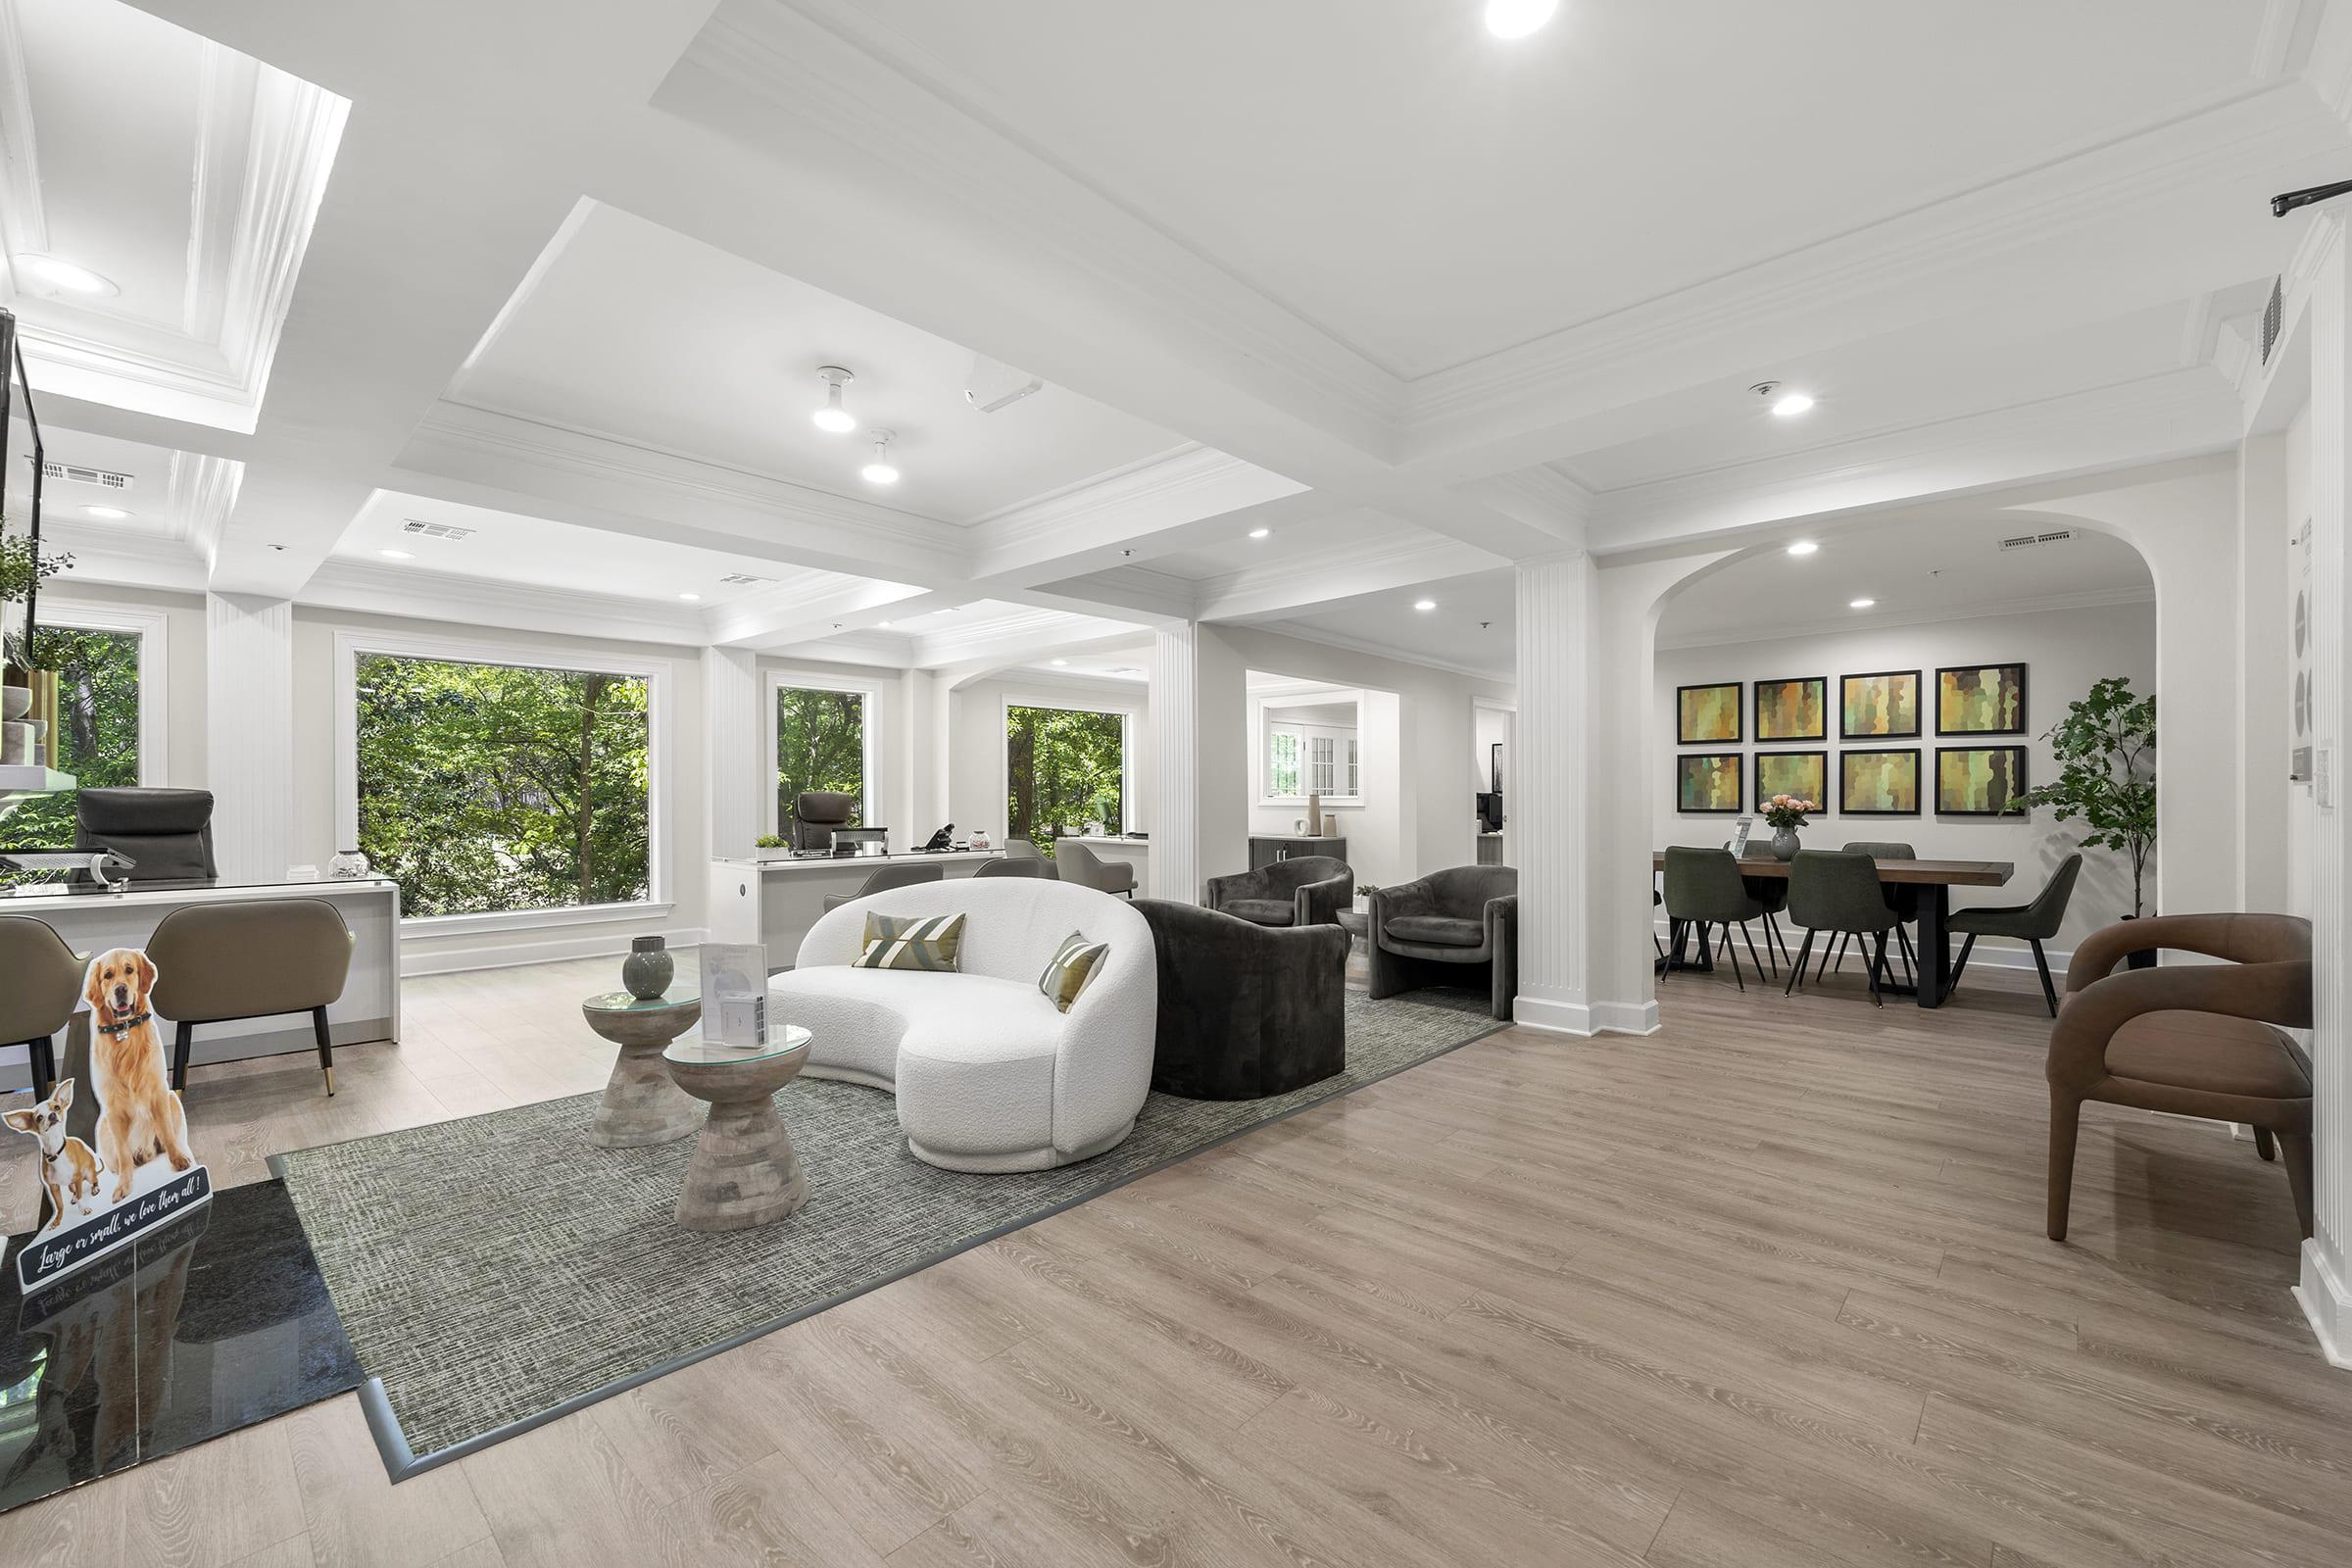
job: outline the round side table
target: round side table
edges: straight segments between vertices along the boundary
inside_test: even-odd
[[[589,1142],[603,1148],[636,1148],[675,1142],[696,1130],[697,1104],[673,1083],[660,1056],[664,1047],[700,1022],[701,1003],[695,996],[641,1000],[624,991],[587,998],[582,1004],[583,1017],[597,1034],[620,1048],[589,1133]]]
[[[693,1231],[719,1232],[757,1227],[787,1218],[805,1202],[808,1191],[795,1146],[772,1102],[773,1093],[798,1074],[808,1059],[811,1031],[787,1024],[776,1030],[767,1049],[753,1050],[708,1045],[698,1036],[673,1040],[663,1053],[663,1061],[680,1090],[710,1103],[709,1115],[689,1161],[675,1212],[679,1226]]]

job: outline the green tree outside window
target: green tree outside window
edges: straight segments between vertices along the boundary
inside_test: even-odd
[[[1053,833],[1100,819],[1109,833],[1123,832],[1125,718],[1117,713],[1041,707],[1007,706],[1008,835],[1028,839],[1050,858]]]
[[[359,847],[378,870],[400,883],[404,914],[425,916],[635,902],[650,897],[650,742],[648,682],[634,676],[364,654],[357,662]]]
[[[59,673],[59,725],[53,766],[75,776],[79,786],[108,787],[139,783],[139,637],[133,633],[44,625],[34,633],[36,666]],[[0,843],[21,847],[71,848],[75,838],[75,791],[24,798],[0,821]],[[0,886],[53,879],[54,873],[0,872]]]
[[[849,825],[862,825],[864,755],[864,698],[860,693],[818,689],[781,688],[777,694],[777,822],[789,842],[798,795],[805,791],[832,791],[850,795],[856,800]]]

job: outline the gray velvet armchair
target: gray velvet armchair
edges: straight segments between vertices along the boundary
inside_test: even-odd
[[[1369,996],[1382,998],[1432,985],[1476,984],[1476,975],[1463,972],[1467,966],[1485,966],[1490,987],[1492,1016],[1509,1020],[1516,989],[1516,870],[1506,866],[1463,866],[1440,870],[1413,882],[1376,890],[1369,896]]]
[[[1264,927],[1337,925],[1337,910],[1352,902],[1354,876],[1348,863],[1333,857],[1305,856],[1280,860],[1250,871],[1206,879],[1204,906]]]
[[[1346,1068],[1346,971],[1350,940],[1337,925],[1272,929],[1191,905],[1145,899],[1134,903],[1152,930],[1158,976],[1153,1090],[1200,1100],[1245,1100],[1286,1093],[1334,1075]]]

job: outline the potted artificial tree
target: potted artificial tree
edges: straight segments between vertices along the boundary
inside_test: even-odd
[[[26,603],[44,582],[72,564],[72,557],[62,552],[43,551],[32,537],[0,532],[0,605]],[[0,720],[22,726],[33,703],[33,655],[22,628],[12,632],[0,653]]]
[[[2059,769],[2058,779],[2026,792],[2015,805],[2019,811],[2049,806],[2060,822],[2080,820],[2085,825],[2082,847],[2110,850],[2130,857],[2132,879],[2132,906],[2127,920],[2144,913],[2144,879],[2157,837],[2156,740],[2156,698],[2135,696],[2128,679],[2108,678],[2096,682],[2043,737],[2052,744]],[[2133,954],[2129,961],[2136,968],[2153,964],[2153,951]]]

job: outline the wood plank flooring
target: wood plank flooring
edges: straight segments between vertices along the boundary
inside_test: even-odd
[[[1696,974],[1668,982],[1659,1035],[1577,1043],[1513,1030],[1244,1139],[767,1338],[393,1489],[346,1396],[0,1518],[0,1562],[500,1568],[583,1564],[1039,1565],[1574,1564],[1753,1568],[1916,1563],[2035,1568],[2352,1561],[2352,1376],[2326,1367],[2289,1298],[2296,1243],[2284,1175],[2219,1128],[2090,1106],[2068,1246],[2041,1237],[2044,1019],[2030,984],[1980,971],[1945,1011],[1871,1007],[1851,978],[1795,999]],[[413,981],[403,1043],[342,1051],[333,1102],[303,1057],[197,1071],[187,1099],[196,1138],[223,1182],[256,1179],[266,1152],[598,1088],[612,1052],[577,1023],[576,998],[608,985],[606,960]],[[0,1168],[12,1230],[30,1223],[34,1169],[13,1139]]]

